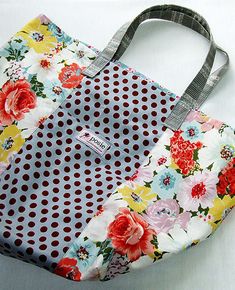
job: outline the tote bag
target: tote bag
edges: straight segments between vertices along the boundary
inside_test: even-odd
[[[212,119],[198,110],[228,68],[228,55],[214,43],[208,24],[200,15],[186,8],[173,5],[153,6],[144,11],[131,22],[126,24],[117,32],[104,50],[100,53],[84,44],[71,38],[44,16],[35,19],[14,36],[1,52],[2,73],[1,106],[1,119],[3,130],[1,135],[2,163],[0,206],[1,224],[0,248],[2,253],[43,267],[61,276],[77,281],[91,279],[109,280],[117,275],[151,264],[198,243],[211,235],[234,205],[234,186],[235,143],[234,130],[222,122]],[[210,49],[202,68],[180,98],[176,95],[121,63],[119,59],[129,44],[140,23],[153,18],[173,21],[184,25],[200,33],[210,41]],[[226,63],[211,74],[212,67],[217,49],[225,54]]]

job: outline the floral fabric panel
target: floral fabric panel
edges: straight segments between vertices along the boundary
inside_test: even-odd
[[[19,150],[27,139],[33,132],[67,97],[70,93],[72,89],[78,86],[82,79],[81,71],[95,59],[95,52],[82,43],[73,39],[65,33],[45,16],[40,15],[25,26],[0,49],[0,157],[0,173],[3,172],[13,157]]]
[[[198,111],[192,111],[179,130],[174,132],[168,129],[164,134],[141,166],[129,180],[118,187],[95,215],[81,234],[74,242],[62,260],[58,264],[54,273],[76,281],[91,279],[109,280],[116,276],[144,266],[152,264],[173,254],[197,244],[211,235],[220,224],[235,204],[235,133],[233,129],[219,121],[210,118]]]

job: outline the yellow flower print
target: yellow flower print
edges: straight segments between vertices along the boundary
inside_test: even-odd
[[[231,196],[227,195],[223,197],[223,199],[218,198],[218,197],[214,199],[213,203],[213,207],[211,208],[210,209],[208,214],[211,214],[212,216],[212,220],[209,222],[213,228],[214,231],[222,221],[232,206],[233,207],[235,204],[235,198],[231,198]],[[217,221],[219,221],[218,223],[214,223]]]
[[[11,125],[7,127],[6,127],[0,136],[0,162],[7,162],[9,157],[11,153],[16,152],[18,152],[21,148],[25,141],[22,137],[21,135],[21,131],[18,129],[16,125]]]
[[[56,45],[57,40],[55,36],[53,36],[51,31],[48,31],[47,26],[41,24],[40,18],[36,18],[25,26],[22,30],[16,34],[22,37],[27,41],[27,45],[35,50],[35,52],[40,53],[46,53],[50,51],[50,49],[55,47]]]
[[[138,186],[134,188],[129,187],[127,186],[123,186],[125,187],[119,189],[118,192],[122,194],[124,200],[127,202],[131,209],[132,209],[137,212],[141,212],[145,210],[148,205],[149,201],[154,199],[156,196],[156,194],[151,192],[151,189],[147,187],[143,186]]]

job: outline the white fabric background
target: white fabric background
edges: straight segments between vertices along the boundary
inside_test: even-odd
[[[99,49],[103,48],[113,34],[123,23],[136,16],[141,10],[156,4],[172,3],[185,6],[194,9],[205,17],[209,23],[217,43],[227,50],[231,59],[231,67],[226,76],[212,94],[201,110],[216,118],[221,119],[235,128],[235,116],[234,112],[235,104],[235,75],[234,71],[235,61],[235,0],[212,0],[170,1],[130,0],[116,1],[42,0],[38,1],[28,0],[0,0],[0,45],[4,43],[16,32],[31,19],[41,13],[45,14],[70,35],[94,46]],[[48,289],[52,290],[93,289],[98,290],[103,289],[144,290],[217,290],[222,289],[233,290],[235,286],[235,209],[213,237],[200,245],[149,268],[122,276],[110,282],[89,282],[75,283],[53,275],[37,267],[9,258],[0,256],[0,290],[37,290]],[[128,50],[122,58],[122,61],[150,77],[177,94],[181,94],[200,68],[208,50],[208,43],[199,35],[183,27],[171,23],[151,21],[141,26]],[[218,57],[218,64],[222,58]]]

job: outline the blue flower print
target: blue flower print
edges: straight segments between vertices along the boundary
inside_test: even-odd
[[[67,254],[68,254],[68,257],[77,259],[77,264],[80,272],[85,272],[94,262],[96,260],[99,249],[91,240],[87,240],[79,239],[79,237],[69,250]]]
[[[154,178],[152,183],[151,186],[153,192],[157,193],[160,198],[163,199],[173,198],[174,194],[177,190],[178,189],[178,185],[182,177],[174,170],[170,168],[165,168],[159,172]]]
[[[182,136],[184,140],[188,140],[194,142],[202,139],[202,135],[200,127],[200,124],[194,121],[192,122],[184,122],[181,127],[181,128],[183,131]]]
[[[68,45],[72,43],[73,41],[73,39],[62,31],[58,26],[53,23],[49,23],[48,28],[53,34],[57,39],[59,42],[63,42],[67,44]]]
[[[59,80],[53,80],[51,81],[47,80],[44,85],[44,89],[43,91],[46,96],[54,101],[61,103],[66,99],[69,94],[69,90],[65,88],[63,88]]]

